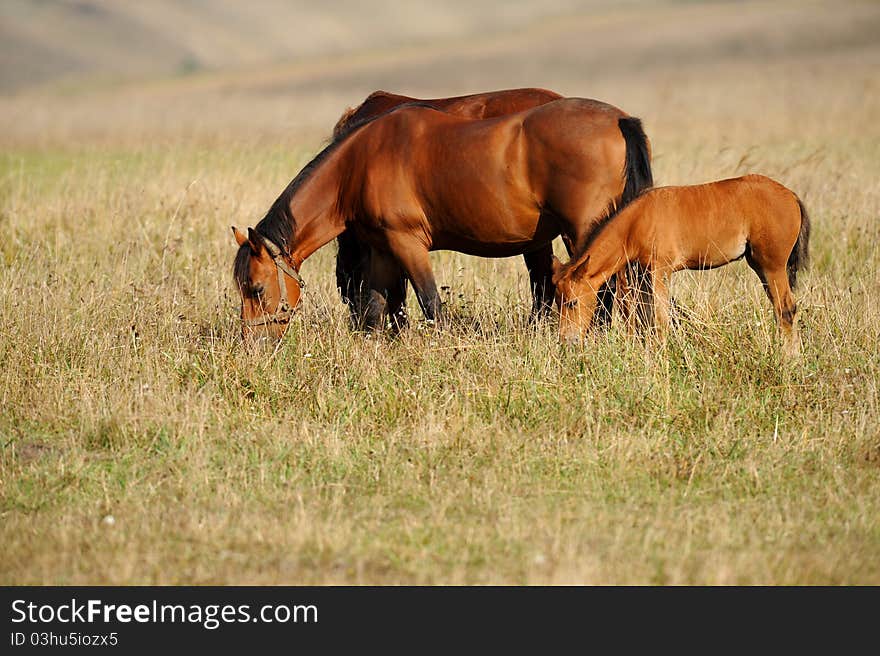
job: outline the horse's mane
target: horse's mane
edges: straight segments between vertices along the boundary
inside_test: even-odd
[[[361,105],[348,107],[339,118],[333,129],[333,139],[337,138],[345,129],[349,120],[359,110],[363,103]]]
[[[618,202],[613,200],[608,206],[605,211],[598,220],[594,222],[588,234],[583,248],[578,252],[573,254],[569,261],[563,264],[554,278],[554,282],[568,276],[576,273],[578,268],[585,262],[590,247],[595,241],[599,235],[609,224],[612,220],[624,207]]]
[[[400,104],[410,101],[404,100],[408,97],[395,94],[382,90],[377,90],[370,93],[358,106],[349,107],[345,110],[338,120],[333,129],[332,136],[334,140],[346,133],[349,127],[349,123],[355,115],[367,105],[376,99],[382,97],[392,97],[404,99]],[[358,123],[361,119],[355,119]],[[412,102],[418,99],[411,99]],[[396,105],[388,110],[393,109]]]
[[[593,245],[600,235],[621,212],[652,190],[648,188],[641,191],[626,203],[619,200],[613,200],[598,220],[594,222],[586,238],[583,248],[577,253],[573,254],[570,260],[561,266],[554,279],[559,280],[567,276],[576,274],[578,269],[585,263],[589,249]]]
[[[299,188],[306,182],[317,167],[358,129],[403,107],[415,106],[436,109],[430,105],[421,101],[400,105],[374,116],[357,119],[343,126],[339,133],[332,136],[330,142],[304,166],[274,202],[265,216],[255,226],[256,232],[268,239],[279,247],[284,255],[289,255],[289,246],[294,237],[294,220],[290,208],[290,200]],[[234,279],[244,289],[249,282],[249,261],[252,254],[249,244],[245,243],[239,248],[234,263]]]

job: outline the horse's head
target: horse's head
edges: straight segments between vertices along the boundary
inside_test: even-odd
[[[234,265],[234,277],[241,296],[242,337],[246,340],[265,338],[279,340],[283,335],[299,303],[304,283],[296,270],[291,264],[289,255],[283,252],[280,247],[250,227],[246,235],[234,227],[233,232],[239,248]]]
[[[592,286],[586,273],[589,256],[574,267],[571,263],[564,265],[554,255],[553,262],[553,282],[555,286],[555,298],[559,313],[559,337],[561,342],[573,344],[579,343],[589,330],[597,305],[597,292]]]

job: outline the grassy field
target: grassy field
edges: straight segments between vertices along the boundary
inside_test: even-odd
[[[880,53],[880,7],[871,3],[780,3],[623,6],[511,24],[478,46],[438,37],[415,55],[405,44],[284,63],[239,73],[207,72],[146,82],[36,88],[1,97],[0,189],[0,584],[219,584],[446,583],[880,584]],[[528,84],[606,100],[642,117],[653,143],[658,184],[695,183],[754,170],[775,177],[802,196],[813,218],[812,266],[800,281],[803,358],[791,365],[780,357],[770,305],[745,264],[674,278],[673,293],[687,314],[664,348],[646,346],[616,327],[581,350],[560,348],[552,320],[537,329],[527,326],[528,292],[521,259],[482,260],[453,253],[433,254],[439,284],[446,286],[452,325],[440,333],[418,323],[395,340],[352,334],[333,282],[334,245],[319,250],[302,268],[309,285],[301,314],[277,351],[245,352],[238,343],[238,298],[230,277],[234,246],[229,225],[253,225],[328,134],[340,111],[379,86],[427,96]]]

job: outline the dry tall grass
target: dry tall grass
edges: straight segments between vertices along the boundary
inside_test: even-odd
[[[528,294],[521,260],[481,260],[447,252],[433,256],[440,285],[446,285],[453,326],[439,333],[417,325],[395,340],[350,334],[333,282],[333,245],[318,252],[302,270],[309,283],[304,310],[277,352],[246,353],[238,346],[237,299],[231,284],[232,224],[253,224],[317,146],[343,104],[312,97],[310,107],[326,106],[326,130],[280,134],[244,113],[261,102],[248,77],[224,82],[243,91],[209,117],[204,132],[182,132],[149,116],[142,125],[111,114],[130,89],[81,92],[52,128],[44,93],[4,99],[0,115],[17,123],[5,138],[0,194],[0,538],[2,583],[880,583],[880,309],[880,182],[880,43],[864,43],[861,30],[879,20],[873,5],[758,5],[750,22],[728,6],[692,9],[699,28],[738,35],[743,44],[773,42],[778,23],[759,29],[761,16],[789,16],[795,38],[777,50],[728,50],[720,37],[706,62],[661,47],[695,40],[685,7],[608,14],[608,37],[641,42],[618,24],[641,27],[645,46],[629,68],[589,74],[544,65],[529,72],[528,82],[607,99],[642,117],[654,144],[657,183],[694,183],[754,170],[776,177],[803,196],[814,221],[812,268],[801,280],[803,359],[786,367],[775,344],[772,314],[755,276],[742,264],[707,273],[678,275],[672,291],[687,314],[664,350],[644,346],[616,328],[579,352],[558,347],[552,321],[536,330],[527,326]],[[577,32],[553,23],[521,38],[564,59]],[[182,91],[180,116],[190,121],[214,81],[198,78]],[[429,70],[451,79],[460,60],[438,45]],[[476,83],[488,89],[522,82],[489,64]],[[511,38],[496,47],[525,67],[531,57]],[[833,15],[826,33],[804,31]]]

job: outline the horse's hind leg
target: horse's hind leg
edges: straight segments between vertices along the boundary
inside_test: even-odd
[[[800,351],[800,343],[797,326],[797,310],[796,301],[790,286],[784,260],[780,266],[770,268],[761,266],[761,260],[751,252],[746,255],[747,262],[760,278],[764,288],[773,306],[776,322],[782,338],[785,352],[788,356],[797,356]]]
[[[786,354],[790,356],[798,356],[800,349],[800,341],[797,326],[797,310],[796,301],[789,284],[787,272],[784,267],[767,274],[767,280],[765,287],[773,305],[778,325],[783,341]]]
[[[535,322],[548,316],[553,308],[555,292],[555,287],[552,281],[552,243],[540,249],[522,254],[529,273],[533,303],[529,318],[530,322]]]

